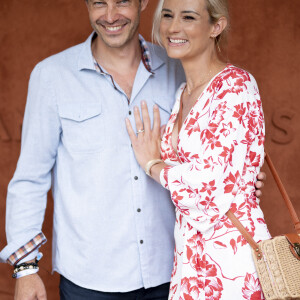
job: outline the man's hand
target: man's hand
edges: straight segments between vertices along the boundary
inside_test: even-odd
[[[35,274],[29,275],[16,279],[15,292],[14,300],[45,300],[47,299],[45,287],[42,280],[38,274],[37,273]]]
[[[255,193],[256,197],[260,198],[262,196],[262,192],[261,190],[264,186],[264,182],[266,179],[266,173],[262,172],[260,172],[257,177],[257,180],[255,184],[256,189]]]

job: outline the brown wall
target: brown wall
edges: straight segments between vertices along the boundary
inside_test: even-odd
[[[243,67],[252,73],[258,82],[262,96],[267,126],[267,148],[271,154],[298,212],[300,212],[299,192],[296,193],[300,176],[300,159],[298,155],[300,148],[300,121],[300,89],[299,85],[300,63],[300,37],[299,0],[230,0],[232,22],[228,53],[231,62]],[[30,73],[36,63],[48,56],[85,40],[91,31],[83,0],[0,0],[0,168],[0,248],[5,247],[5,206],[6,188],[15,168],[20,148],[20,132],[27,90],[27,85]],[[273,181],[269,176],[262,200],[262,204],[270,230],[274,234],[282,233],[292,228]],[[45,256],[41,262],[41,275],[45,281],[49,300],[59,299],[57,291],[58,275],[50,276],[51,266],[52,200],[49,201],[43,230],[50,241],[41,249]],[[13,291],[14,281],[11,277],[11,266],[0,264],[0,300],[13,299]],[[149,7],[143,15],[141,32],[148,40],[150,36],[152,13],[157,1],[150,0]]]

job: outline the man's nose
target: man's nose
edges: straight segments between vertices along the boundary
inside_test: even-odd
[[[106,21],[109,23],[113,23],[118,19],[117,14],[117,8],[112,4],[107,7],[106,17]]]

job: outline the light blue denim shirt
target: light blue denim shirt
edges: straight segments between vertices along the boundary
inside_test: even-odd
[[[147,44],[150,57],[151,73],[141,61],[136,76],[129,105],[126,95],[118,85],[112,81],[110,75],[96,71],[91,50],[92,34],[86,42],[66,50],[43,61],[36,66],[31,75],[23,127],[21,152],[16,171],[8,189],[6,224],[8,244],[1,253],[1,260],[5,261],[9,256],[41,231],[46,205],[47,193],[51,186],[54,200],[53,263],[53,269],[76,284],[89,289],[112,292],[125,292],[143,287],[148,288],[170,281],[173,261],[173,247],[174,208],[170,200],[169,192],[146,175],[136,161],[125,126],[125,120],[127,116],[135,127],[132,110],[135,105],[140,106],[141,100],[146,100],[152,116],[152,108],[155,103],[160,107],[162,124],[166,123],[171,113],[176,89],[184,79],[182,69],[177,61],[168,59],[164,50],[151,44]]]

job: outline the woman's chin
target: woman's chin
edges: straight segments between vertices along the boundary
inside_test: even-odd
[[[167,48],[166,51],[167,51],[167,55],[171,58],[176,59],[182,59],[184,57],[184,53],[181,53],[183,52],[176,50],[175,52],[174,49],[171,49]]]

